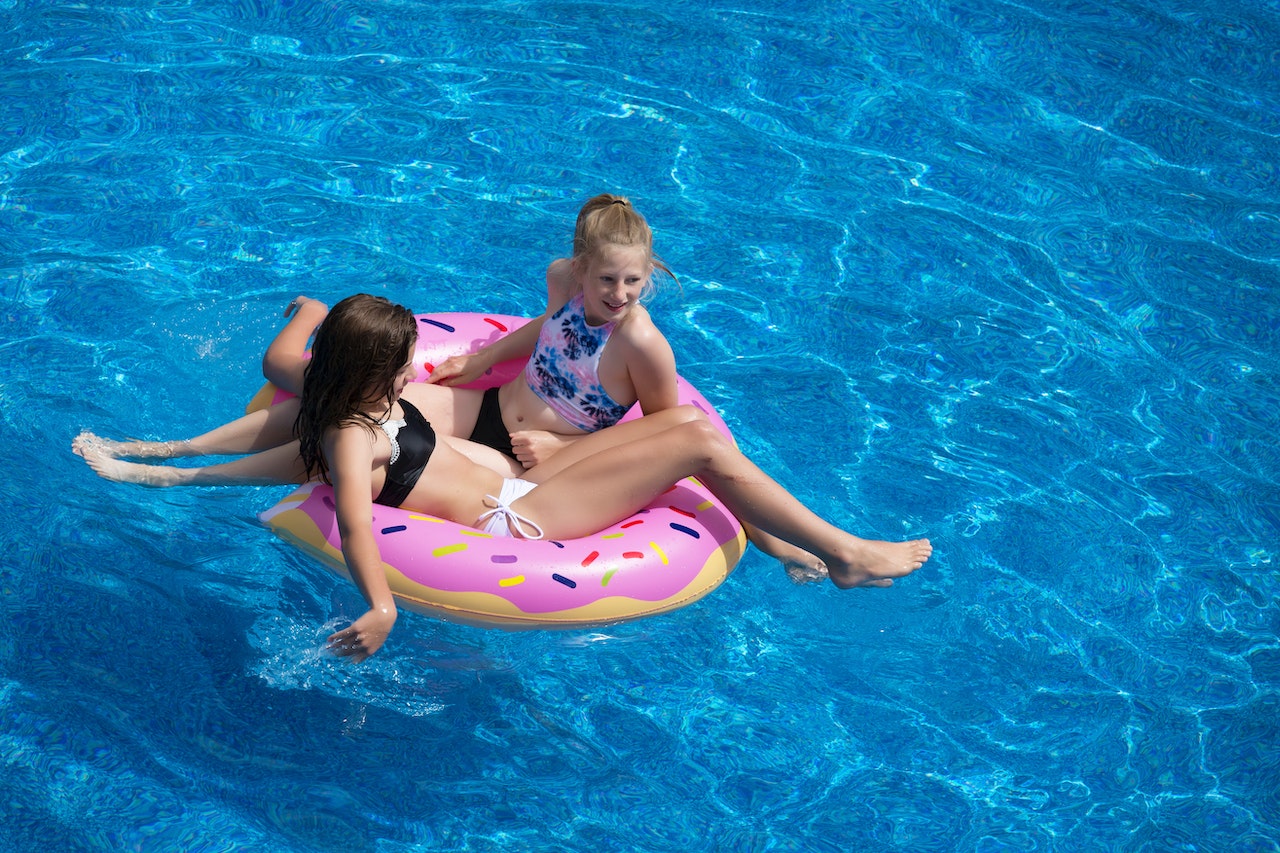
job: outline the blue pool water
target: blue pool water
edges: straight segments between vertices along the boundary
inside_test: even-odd
[[[615,4],[408,0],[0,0],[0,489],[0,847],[7,851],[1031,851],[1280,849],[1280,415],[1280,8],[1275,1],[772,2]],[[934,561],[891,591],[796,587],[758,551],[709,599],[668,616],[597,631],[500,633],[403,615],[385,651],[358,668],[320,653],[326,631],[362,608],[353,587],[271,537],[255,519],[284,489],[150,491],[97,480],[68,449],[77,431],[165,438],[192,434],[237,413],[260,383],[258,359],[293,294],[381,293],[422,310],[538,311],[546,261],[565,252],[576,207],[598,190],[628,193],[656,228],[658,250],[681,277],[650,303],[686,375],[718,404],[746,451],[830,520],[876,538],[932,537]]]

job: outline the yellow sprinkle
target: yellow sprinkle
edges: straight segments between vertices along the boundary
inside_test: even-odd
[[[432,550],[432,556],[436,557],[440,557],[467,550],[467,545],[464,543],[457,543],[452,545],[444,546]]]
[[[698,505],[696,508],[699,511],[704,511],[712,507],[713,503],[709,500]]]
[[[619,533],[615,533],[601,536],[602,539],[614,539],[621,538],[625,535],[620,532]]]
[[[669,561],[666,555],[656,542],[650,542],[651,547],[658,555],[663,565],[669,565]]]
[[[509,578],[504,578],[499,580],[499,587],[509,587],[521,584],[525,581],[525,576],[521,575],[517,575]]]
[[[412,520],[418,520],[436,523],[443,523],[442,519],[424,515],[409,514],[409,518]]]
[[[461,535],[483,538],[494,538],[491,534],[486,533],[482,531],[476,530],[463,529],[459,531]]]
[[[610,580],[614,574],[617,570],[616,568],[612,568],[607,571],[603,576],[601,582],[602,587],[607,586]]]

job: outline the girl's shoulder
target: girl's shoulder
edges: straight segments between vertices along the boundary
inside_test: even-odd
[[[351,416],[325,429],[325,439],[337,449],[361,449],[366,448],[371,452],[378,442],[378,437],[384,434],[371,419]]]
[[[638,348],[645,348],[655,346],[669,347],[667,340],[661,331],[654,322],[648,310],[642,304],[636,304],[630,310],[627,316],[615,329],[613,336]]]
[[[558,258],[550,262],[547,269],[547,276],[549,283],[553,278],[558,281],[571,282],[573,275],[572,266],[573,262],[571,258]]]
[[[568,302],[577,292],[577,284],[572,268],[572,260],[568,258],[559,258],[549,263],[546,274],[546,280],[548,295],[548,306],[557,308]]]

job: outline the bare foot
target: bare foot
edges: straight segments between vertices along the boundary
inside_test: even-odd
[[[782,560],[783,565],[789,579],[797,585],[822,581],[828,579],[828,571],[826,565],[819,559],[806,553],[803,559],[786,559]]]
[[[820,558],[803,549],[748,524],[743,524],[751,543],[779,561],[783,566],[789,578],[793,583],[800,584],[815,582],[826,579],[828,575],[826,566]]]
[[[77,437],[78,444],[73,444],[73,448],[77,454],[83,457],[90,468],[103,478],[119,482],[128,482],[157,487],[178,485],[183,469],[129,462],[116,458],[110,451],[93,441],[80,441],[86,434]],[[106,442],[107,445],[118,445],[118,442]]]
[[[114,458],[170,458],[186,455],[182,451],[187,442],[168,441],[164,442],[130,440],[126,441],[116,441],[102,438],[88,431],[83,431],[73,440],[72,449],[77,455],[86,456],[86,451],[90,451],[99,456]]]
[[[920,568],[930,558],[933,549],[929,539],[921,539],[904,542],[893,542],[856,539],[847,559],[827,560],[827,566],[832,583],[842,589],[864,586],[888,587],[892,585],[894,578],[905,576]]]

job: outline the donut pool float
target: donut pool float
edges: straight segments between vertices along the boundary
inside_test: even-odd
[[[408,608],[453,622],[510,629],[591,627],[623,622],[671,611],[703,598],[723,582],[745,551],[746,537],[738,520],[696,479],[687,477],[635,514],[594,535],[572,540],[534,540],[500,537],[422,513],[374,504],[373,526],[392,593]],[[302,486],[259,517],[275,534],[348,578],[341,550],[331,486],[312,482]],[[445,313],[417,315],[420,333],[413,362],[423,378],[447,357],[476,351],[529,321],[525,318],[500,315]],[[731,434],[716,411],[692,385],[678,377],[679,403],[697,406],[727,437]],[[523,370],[523,359],[501,363],[469,388],[484,388],[502,384]],[[250,410],[275,402],[287,395],[267,385],[250,404]],[[637,403],[623,420],[641,416]]]

